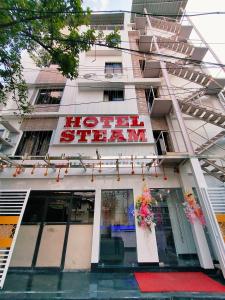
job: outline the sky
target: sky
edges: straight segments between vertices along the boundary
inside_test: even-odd
[[[192,20],[198,28],[201,33],[222,61],[225,64],[225,15],[214,15],[212,16],[204,16],[192,17]],[[197,12],[198,13],[202,12],[219,11],[225,11],[225,0],[189,0],[186,9],[187,13]],[[131,10],[132,0],[84,0],[84,4],[88,6],[93,10]]]

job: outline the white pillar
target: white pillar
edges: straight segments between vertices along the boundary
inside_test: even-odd
[[[199,260],[201,267],[205,269],[213,269],[214,267],[212,259],[208,245],[204,231],[203,227],[198,220],[195,220],[191,226],[192,231]],[[188,177],[188,171],[185,165],[181,165],[179,169],[180,169],[180,175],[182,183],[183,189],[188,191],[192,191],[192,183]]]
[[[155,227],[152,226],[152,230],[141,228],[137,223],[137,218],[135,218],[136,226],[136,233],[137,247],[137,251],[138,263],[159,263],[157,244],[156,238]],[[135,202],[137,196],[139,196],[142,192],[142,184],[140,184],[139,188],[135,188],[134,191],[134,200]]]
[[[98,263],[99,261],[100,243],[100,234],[101,216],[101,189],[97,188],[95,194],[95,201],[94,218],[93,229],[92,244],[92,248],[91,263],[94,264]]]
[[[220,264],[221,269],[225,279],[225,246],[222,234],[221,232],[212,207],[209,196],[206,183],[205,178],[201,169],[200,164],[197,158],[190,158],[191,166],[195,181],[200,203],[203,210],[204,215],[206,219],[207,228],[208,228],[212,242]]]

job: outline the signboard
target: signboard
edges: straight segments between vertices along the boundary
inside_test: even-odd
[[[102,115],[100,116],[68,116],[64,118],[58,130],[59,137],[57,137],[59,144],[87,144],[102,143],[100,144],[109,143],[149,143],[148,135],[146,130],[144,118],[142,116],[134,115],[128,115],[106,116]]]

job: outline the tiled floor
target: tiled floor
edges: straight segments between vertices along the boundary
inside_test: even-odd
[[[79,272],[75,273],[71,272],[57,273],[46,273],[10,272],[7,276],[4,289],[0,291],[0,300],[20,300],[24,299],[28,300],[51,300],[55,299],[59,300],[84,299],[157,299],[171,300],[174,299],[178,300],[195,299],[225,299],[225,294],[184,293],[141,293],[134,278],[133,273],[101,273]]]

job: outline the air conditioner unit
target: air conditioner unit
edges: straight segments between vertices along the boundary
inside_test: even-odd
[[[88,73],[84,75],[83,76],[84,79],[89,79],[97,75],[94,73]]]
[[[110,73],[106,74],[105,73],[105,78],[110,79],[111,77],[112,79],[114,75]]]

